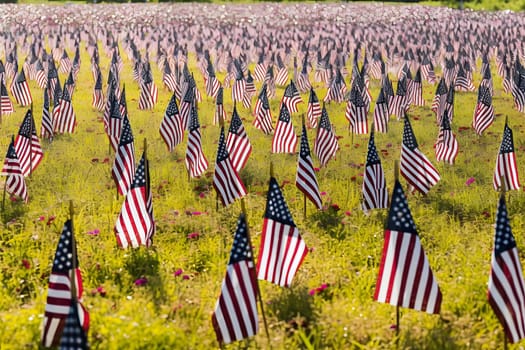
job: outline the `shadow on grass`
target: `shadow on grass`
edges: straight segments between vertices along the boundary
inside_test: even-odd
[[[16,200],[11,200],[6,194],[5,203],[2,209],[2,220],[4,224],[8,224],[17,223],[18,219],[24,217],[28,209],[26,204],[22,201],[18,199]]]
[[[403,333],[398,341],[399,349],[424,349],[433,350],[462,349],[465,347],[456,343],[456,339],[452,336],[452,327],[447,321],[441,320],[435,327],[431,329],[425,337],[419,337],[413,336],[413,333],[409,331],[403,332]]]

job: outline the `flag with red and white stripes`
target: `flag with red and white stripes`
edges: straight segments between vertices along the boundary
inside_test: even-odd
[[[302,103],[302,100],[298,90],[297,89],[293,81],[290,81],[290,84],[286,87],[281,103],[286,105],[287,109],[292,113],[296,113],[298,111],[297,106],[300,103]]]
[[[102,75],[99,69],[97,73],[97,78],[94,86],[92,98],[92,106],[100,111],[104,110],[105,104],[104,97],[102,87]]]
[[[281,286],[289,287],[296,273],[307,254],[308,249],[295,224],[276,179],[271,176],[269,187],[263,225],[257,265],[258,279],[265,280]]]
[[[474,112],[472,125],[477,134],[480,135],[493,124],[494,120],[494,108],[492,102],[492,97],[489,88],[482,85],[479,88],[478,101]]]
[[[67,89],[64,87],[60,100],[60,105],[57,119],[53,114],[54,128],[54,133],[73,133],[75,129],[76,125],[76,118],[71,99]]]
[[[438,162],[442,161],[446,162],[450,164],[454,164],[456,158],[459,152],[458,145],[456,138],[451,129],[450,121],[446,110],[443,116],[440,130],[437,139],[435,146],[436,158]]]
[[[44,347],[49,347],[58,346],[72,302],[76,303],[80,323],[86,333],[89,328],[89,314],[81,303],[81,299],[83,292],[81,271],[78,266],[78,258],[75,262],[72,257],[77,257],[77,254],[73,254],[73,250],[77,251],[73,231],[72,220],[67,220],[65,224],[59,240],[49,280],[48,292],[43,323],[43,331],[41,340]],[[76,293],[76,297],[72,296],[73,289]],[[72,288],[73,280],[76,285]]]
[[[442,300],[442,294],[431,269],[423,248],[405,196],[400,183],[396,180],[392,196],[392,203],[390,207],[387,224],[385,229],[383,251],[374,296],[374,300],[396,306],[404,307],[433,314],[439,314]]]
[[[361,92],[355,83],[351,90],[350,94],[350,98],[346,105],[345,115],[350,125],[350,130],[355,134],[359,135],[368,133],[368,120],[367,122],[368,107],[363,98]]]
[[[303,123],[302,129],[301,140],[296,177],[296,187],[315,205],[317,209],[322,209],[322,202],[320,194],[319,187],[314,168],[307,136],[306,126]]]
[[[164,115],[164,117],[161,123],[159,131],[161,136],[166,144],[169,152],[172,152],[175,147],[182,142],[184,135],[184,128],[177,104],[176,96],[174,92],[171,98]]]
[[[149,61],[143,64],[141,77],[140,84],[139,109],[142,110],[149,109],[153,109],[157,102],[158,98],[158,89],[156,85],[153,80],[150,66]]]
[[[8,115],[14,112],[14,108],[8,94],[7,89],[3,81],[0,78],[0,115]]]
[[[382,133],[386,133],[388,131],[389,113],[388,99],[387,99],[383,86],[380,90],[379,95],[376,101],[374,112],[374,131]]]
[[[422,152],[418,149],[418,145],[416,139],[409,121],[408,116],[405,116],[403,136],[400,164],[400,173],[414,189],[425,195],[440,180],[440,176],[437,170]]]
[[[12,139],[7,152],[4,162],[1,175],[7,177],[5,181],[5,191],[11,195],[15,195],[23,199],[27,203],[28,199],[27,186],[26,186],[24,174],[22,172],[19,160],[14,145],[14,140]]]
[[[338,142],[325,107],[323,106],[321,115],[318,126],[317,133],[314,143],[314,153],[318,158],[320,162],[321,167],[326,166],[329,160],[335,157],[335,155],[339,148]]]
[[[318,123],[318,119],[321,115],[322,112],[320,102],[315,92],[311,86],[310,91],[309,99],[307,107],[307,124],[309,128],[316,128]]]
[[[237,172],[240,172],[244,167],[252,151],[252,147],[241,119],[238,114],[235,105],[233,112],[226,142],[226,146],[233,166]]]
[[[115,225],[114,230],[119,248],[126,248],[131,247],[136,248],[142,245],[149,247],[152,243],[152,236],[155,230],[155,223],[152,215],[151,196],[149,182],[149,165],[143,154],[136,170],[134,173],[133,180],[127,193]]]
[[[286,105],[282,104],[274,135],[272,141],[272,153],[295,153],[297,142],[297,138],[292,124],[291,117]]]
[[[119,194],[124,195],[126,194],[133,180],[133,176],[135,168],[134,140],[129,120],[125,114],[122,123],[122,128],[119,140],[119,144],[115,156],[114,162],[112,168],[112,176],[116,184]]]
[[[493,177],[493,185],[495,189],[500,189],[502,185],[501,180],[503,178],[505,190],[520,190],[520,185],[517,162],[513,142],[513,135],[512,130],[506,122],[504,129],[503,137],[496,161],[495,171]]]
[[[254,335],[258,332],[257,293],[258,289],[253,259],[253,255],[248,233],[248,228],[244,214],[241,214],[238,219],[229,261],[224,279],[221,288],[221,293],[217,301],[212,317],[212,324],[218,341],[221,345],[244,339]]]
[[[195,178],[199,177],[208,169],[208,162],[203,152],[202,145],[200,127],[196,108],[194,104],[191,108],[190,118],[188,126],[188,140],[185,159],[185,163],[190,177]]]
[[[50,106],[49,89],[45,89],[44,92],[41,127],[41,137],[50,140],[52,140],[54,134],[53,127],[53,123],[52,116],[49,110]]]
[[[40,163],[43,157],[43,152],[36,131],[33,115],[31,110],[28,110],[20,127],[14,143],[15,150],[18,157],[23,175],[27,177],[35,170]]]
[[[273,133],[273,123],[272,118],[267,92],[267,86],[265,83],[262,88],[256,103],[254,111],[255,118],[253,124],[256,128],[263,131],[267,135]]]
[[[224,206],[228,206],[235,201],[235,199],[244,197],[247,194],[246,189],[232,163],[227,149],[224,132],[224,127],[222,126],[221,128],[214,174],[213,179],[213,185]]]
[[[366,212],[372,209],[388,208],[388,192],[384,173],[379,156],[378,155],[374,140],[374,132],[372,131],[370,135],[368,146],[367,156],[362,188],[363,196],[362,208]]]
[[[13,80],[11,86],[11,92],[17,103],[22,106],[29,106],[32,102],[32,97],[28,83],[26,79],[24,71],[23,72],[23,68],[16,76]]]
[[[214,125],[219,124],[221,119],[222,119],[223,123],[226,119],[226,113],[224,108],[223,97],[223,88],[221,85],[218,90],[216,97],[215,105],[215,110],[213,122]]]
[[[505,335],[511,343],[516,343],[525,337],[525,282],[523,277],[522,266],[515,239],[511,229],[506,205],[504,195],[502,195],[499,200],[495,228],[494,247],[491,258],[491,270],[488,283],[488,301],[504,329]]]

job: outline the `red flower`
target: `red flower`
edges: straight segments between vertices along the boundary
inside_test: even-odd
[[[148,280],[146,279],[148,278],[142,277],[140,278],[136,280],[135,280],[134,284],[137,286],[141,286],[147,284]]]
[[[31,268],[31,264],[30,264],[29,260],[25,259],[22,260],[22,264],[26,269],[30,269]]]

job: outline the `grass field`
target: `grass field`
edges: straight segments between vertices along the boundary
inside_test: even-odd
[[[30,199],[28,205],[7,199],[0,226],[0,349],[38,349],[53,254],[72,199],[75,210],[74,221],[84,285],[84,303],[91,315],[89,338],[92,349],[205,349],[218,347],[210,320],[225,272],[240,203],[216,210],[216,196],[211,184],[219,130],[213,123],[214,102],[206,96],[199,106],[204,151],[211,165],[202,179],[188,180],[184,162],[186,140],[170,155],[157,132],[171,94],[161,84],[161,73],[152,62],[153,72],[159,91],[159,102],[153,111],[138,111],[138,84],[132,80],[130,60],[125,59],[122,81],[126,86],[130,121],[135,138],[136,158],[142,153],[143,139],[147,139],[157,232],[152,249],[119,250],[112,230],[123,200],[117,196],[110,171],[113,158],[99,113],[91,107],[92,82],[89,59],[82,43],[82,62],[73,102],[79,124],[74,134],[57,136],[52,143],[43,142],[45,158],[27,182]],[[360,210],[362,176],[369,136],[350,136],[343,105],[327,104],[328,113],[340,137],[337,157],[317,173],[325,209],[318,212],[308,203],[307,218],[303,218],[303,196],[294,186],[297,155],[270,154],[271,138],[253,127],[250,110],[239,110],[254,149],[241,177],[249,192],[246,201],[253,246],[258,250],[269,175],[269,161],[274,162],[276,174],[295,221],[310,251],[291,288],[285,289],[260,281],[271,341],[267,339],[261,322],[258,336],[227,348],[322,349],[385,349],[394,347],[418,349],[501,349],[504,333],[486,300],[498,193],[492,188],[492,177],[506,115],[513,130],[520,174],[524,174],[523,155],[525,149],[523,116],[514,109],[511,95],[502,93],[502,83],[493,63],[495,122],[485,135],[478,137],[470,126],[477,93],[456,93],[453,127],[461,149],[455,166],[437,164],[442,179],[427,196],[409,195],[408,200],[428,259],[443,293],[442,313],[438,317],[402,308],[399,338],[395,331],[395,307],[372,301],[381,254],[386,209],[366,215]],[[436,88],[425,83],[423,91],[427,106],[410,110],[411,122],[421,150],[435,163],[433,144],[439,131],[429,106]],[[394,181],[394,160],[399,160],[403,123],[391,119],[388,134],[375,134],[390,190]],[[521,192],[508,193],[508,208],[519,251],[524,253],[525,201]],[[18,106],[15,113],[3,119],[0,128],[0,152],[6,152],[11,135],[16,133],[27,109]],[[31,82],[38,131],[43,92]],[[204,96],[204,84],[193,55],[189,65]],[[300,114],[307,110],[304,102],[292,117],[297,134],[300,130]],[[270,103],[275,121],[282,87]],[[233,108],[229,90],[225,91],[225,106],[229,116]],[[106,77],[110,59],[101,55],[101,67]],[[372,97],[377,98],[379,83],[372,80]],[[314,88],[321,99],[326,89],[318,83]],[[479,63],[474,85],[480,82]],[[316,131],[309,130],[310,146]],[[135,283],[143,277],[147,283]]]

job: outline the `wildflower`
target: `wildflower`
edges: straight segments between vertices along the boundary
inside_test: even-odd
[[[316,167],[314,167],[314,171],[317,172],[321,171],[320,170],[320,168]]]
[[[98,286],[100,287],[97,287],[96,291],[103,297],[107,296],[106,295],[106,292],[103,286]]]
[[[140,278],[136,280],[135,280],[134,284],[137,286],[141,286],[147,284],[148,280],[144,277],[142,277]]]
[[[190,278],[190,276],[188,275],[183,275],[182,279],[183,277],[183,280],[189,280]]]
[[[54,216],[50,216],[48,219],[47,224],[46,222],[47,226],[50,226],[53,221],[55,220],[56,216],[52,215]]]
[[[174,276],[180,276],[183,272],[184,271],[180,268],[178,269],[174,272]]]
[[[200,234],[197,232],[193,232],[189,234],[188,233],[187,238],[191,240],[191,239],[195,239],[199,238]]]
[[[95,229],[91,231],[86,232],[90,235],[96,236],[97,235],[101,232],[100,231],[99,229]]]
[[[45,216],[41,216],[36,220],[40,222],[45,220]]]
[[[469,177],[471,178],[467,179],[466,184],[465,182],[466,186],[470,186],[471,184],[475,182],[475,178],[473,177]]]
[[[22,264],[26,269],[30,269],[31,268],[31,264],[30,264],[29,260],[25,259],[22,259]]]

